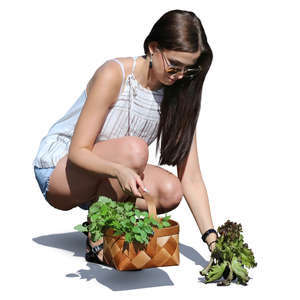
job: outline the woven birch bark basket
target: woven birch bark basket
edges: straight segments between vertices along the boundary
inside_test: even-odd
[[[163,228],[152,227],[155,234],[149,238],[149,244],[145,245],[135,241],[131,242],[125,242],[125,235],[113,236],[114,232],[115,232],[113,228],[109,228],[104,232],[103,241],[103,259],[105,263],[119,271],[138,270],[149,268],[161,267],[179,265],[179,225],[176,221],[169,219],[170,226]],[[150,215],[159,222],[161,222],[157,215],[155,198],[148,193],[139,188],[140,191],[147,203],[149,217]],[[91,237],[90,232],[88,234],[89,240]],[[95,241],[94,245],[100,244]]]

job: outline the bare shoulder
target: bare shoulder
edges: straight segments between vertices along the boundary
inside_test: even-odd
[[[131,57],[116,57],[118,58],[114,58],[118,60],[123,64],[125,72],[126,78],[127,76],[128,75],[129,75],[132,69],[133,62],[133,58]]]
[[[117,57],[115,58],[109,59],[96,69],[95,73],[89,81],[86,90],[88,95],[89,92],[92,84],[96,77],[97,76],[105,69],[106,71],[110,72],[119,73],[118,77],[122,78],[123,74],[121,69],[118,63],[117,63],[112,59],[116,59],[120,61],[123,65],[124,66],[125,78],[130,74],[132,68],[133,62],[133,58],[131,57]]]

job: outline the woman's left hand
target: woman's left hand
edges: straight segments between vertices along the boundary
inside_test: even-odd
[[[211,242],[210,246],[209,247],[210,252],[214,252],[213,251],[216,245],[216,242]]]

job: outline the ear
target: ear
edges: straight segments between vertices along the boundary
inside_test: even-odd
[[[154,52],[158,51],[158,42],[156,41],[152,41],[148,44],[148,48],[150,52],[150,53],[154,53]]]

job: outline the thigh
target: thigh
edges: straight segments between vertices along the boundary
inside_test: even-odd
[[[158,214],[164,213],[169,211],[177,206],[183,196],[182,187],[181,183],[177,176],[167,170],[155,165],[147,164],[142,176],[144,184],[149,191],[150,195],[153,195],[157,201],[156,206]],[[137,208],[143,211],[148,211],[147,205],[145,200],[141,198],[136,198],[136,209]],[[127,201],[133,201],[135,198],[130,196]]]
[[[49,179],[49,183],[48,190],[46,196],[49,203],[56,208],[64,210],[68,210],[76,206],[85,202],[89,201],[95,197],[95,193],[97,186],[101,176],[81,168],[74,164],[69,160],[67,155],[66,155],[60,159],[57,164]]]
[[[97,201],[98,190],[101,183],[107,179],[108,175],[91,172],[73,164],[68,158],[66,154],[64,157],[60,159],[50,177],[47,195],[47,199],[50,204],[56,208],[63,210],[68,210],[84,203]],[[108,160],[131,167],[131,158],[132,154],[128,154],[134,144],[136,149],[142,145],[140,149],[144,147],[146,143],[139,138],[131,137],[124,137],[98,142],[93,147],[92,152],[104,159]],[[118,195],[124,195],[120,185],[115,185],[115,189]]]

